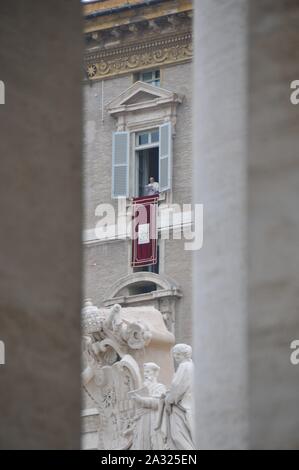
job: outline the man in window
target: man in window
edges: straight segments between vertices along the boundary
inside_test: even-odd
[[[159,183],[155,181],[155,179],[154,177],[150,177],[149,179],[149,183],[150,184],[146,185],[146,194],[149,196],[158,195],[159,193]]]

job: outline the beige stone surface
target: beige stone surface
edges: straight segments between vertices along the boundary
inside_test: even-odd
[[[290,103],[290,83],[299,78],[299,32],[298,28],[299,5],[297,0],[271,2],[267,0],[251,0],[250,5],[250,96],[249,199],[248,229],[249,233],[249,340],[250,362],[250,411],[251,447],[262,449],[299,449],[299,415],[298,411],[299,367],[290,364],[290,343],[295,339],[299,339],[299,299],[298,295],[299,277],[299,213],[298,209],[299,191],[298,127],[299,123],[299,107]]]
[[[195,297],[194,310],[195,334],[194,338],[197,393],[197,422],[202,423],[197,429],[199,447],[209,448],[298,449],[299,424],[298,401],[299,379],[298,368],[290,363],[290,343],[299,336],[298,295],[299,236],[298,187],[299,176],[298,155],[298,130],[299,108],[290,103],[290,83],[298,78],[299,35],[298,30],[299,6],[296,0],[274,2],[270,0],[230,1],[217,2],[208,0],[202,2],[196,13],[195,88],[196,113],[195,152],[196,197],[205,204],[205,237],[203,250],[195,260]],[[247,373],[248,387],[250,437],[247,441],[246,396]],[[250,4],[250,17],[245,16],[245,6]],[[248,236],[247,260],[245,254],[247,232]],[[248,310],[248,328],[246,322],[246,303]],[[245,349],[246,341],[248,345],[248,358]],[[250,137],[246,144],[246,131]],[[249,36],[245,35],[248,23]]]
[[[247,124],[246,83],[247,34],[246,0],[228,0],[220,1],[203,0],[195,3],[195,20],[194,133],[193,162],[194,202],[204,204],[204,238],[202,251],[195,254],[193,286],[193,333],[196,399],[197,447],[201,449],[243,449],[248,446],[247,433],[247,353],[246,349],[247,331],[246,298],[246,159],[247,147],[246,136]]]
[[[80,337],[81,250],[80,246],[81,214],[81,14],[79,2],[54,0],[43,2],[19,1],[0,3],[0,75],[6,86],[6,104],[0,107],[1,134],[0,143],[1,166],[0,179],[0,208],[1,220],[0,243],[0,337],[6,345],[6,365],[0,367],[0,449],[39,449],[43,448],[76,449],[80,444]]]

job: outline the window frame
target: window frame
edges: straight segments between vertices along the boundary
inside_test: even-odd
[[[139,72],[138,75],[138,80],[144,83],[146,83],[152,85],[152,86],[161,87],[161,69],[151,69],[149,70],[144,70]],[[150,80],[145,80],[141,77],[145,74],[149,74],[150,72],[152,75],[152,79]],[[155,76],[158,71],[159,73],[159,78],[156,78]]]
[[[156,127],[149,129],[148,129],[141,131],[136,131],[135,134],[135,147],[137,150],[141,150],[149,148],[158,147],[160,144],[160,137],[159,126],[156,126]],[[138,145],[137,142],[138,135],[142,135],[143,134],[148,134],[149,136],[149,142],[148,144],[144,144]],[[152,142],[152,138],[151,136],[154,131],[155,133],[155,130],[158,134],[158,140],[154,142]]]
[[[144,130],[132,131],[131,134],[132,135],[131,142],[133,142],[132,155],[132,159],[133,161],[131,166],[133,170],[133,175],[131,188],[133,197],[138,197],[139,181],[138,153],[139,151],[148,149],[153,148],[160,148],[160,135],[158,142],[156,142],[140,146],[136,146],[137,136],[139,134],[146,133],[146,132],[150,133],[155,130],[159,130],[159,126],[155,126],[151,127],[148,127]]]

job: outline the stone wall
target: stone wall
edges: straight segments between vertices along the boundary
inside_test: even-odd
[[[128,273],[128,247],[126,241],[115,241],[108,243],[103,243],[84,247],[84,267],[85,271],[84,286],[84,294],[85,298],[91,298],[95,305],[102,305],[103,300],[107,297],[108,292],[111,286],[120,278],[124,276]]]

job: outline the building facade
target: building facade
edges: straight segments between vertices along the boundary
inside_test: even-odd
[[[142,1],[138,0],[126,2],[110,0],[87,3],[84,7],[85,49],[84,66],[84,204],[85,208],[84,241],[84,295],[87,300],[84,311],[87,317],[105,318],[104,309],[119,303],[123,310],[127,322],[137,306],[141,320],[161,313],[166,330],[159,326],[159,338],[168,332],[170,336],[167,340],[168,352],[175,339],[177,343],[192,343],[192,251],[186,247],[186,241],[192,239],[192,2],[188,0]],[[158,200],[157,225],[158,238],[155,263],[137,267],[132,262],[131,227],[119,228],[119,219],[110,219],[107,214],[113,207],[116,216],[127,214],[127,222],[132,216],[132,203],[134,198],[148,196],[148,182],[155,181]],[[98,440],[98,417],[96,392],[92,385],[85,388],[83,448],[120,448],[127,446],[122,441],[119,430],[121,415],[119,408],[112,419],[102,422],[100,432],[105,428],[107,432]],[[156,363],[163,363],[163,347],[157,343],[155,349],[161,353]],[[130,420],[130,410],[126,408],[126,421]],[[117,402],[126,402],[123,394]],[[138,364],[139,358],[130,350]],[[168,361],[166,369],[173,370]],[[171,373],[165,380],[168,386]],[[107,336],[112,335],[107,326]]]
[[[192,190],[192,110],[192,2],[184,0],[176,1],[126,2],[107,0],[84,5],[86,50],[85,55],[84,108],[85,142],[84,150],[85,220],[84,242],[85,250],[85,296],[98,306],[108,306],[117,302],[124,306],[153,305],[162,312],[169,328],[175,333],[178,342],[192,343],[191,307],[191,251],[185,250],[182,228],[188,231],[192,219],[187,205],[183,215],[183,205],[191,204]],[[117,210],[120,196],[125,197],[126,210],[130,211],[132,197],[141,196],[150,177],[154,177],[160,186],[159,211],[167,209],[172,204],[177,204],[176,215],[167,222],[159,221],[158,260],[157,265],[141,268],[132,268],[132,242],[130,237],[113,235],[99,236],[95,229],[104,214],[102,204],[110,204]],[[114,149],[120,148],[122,165],[114,164]],[[166,155],[161,161],[161,147],[166,147]]]

